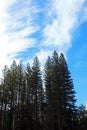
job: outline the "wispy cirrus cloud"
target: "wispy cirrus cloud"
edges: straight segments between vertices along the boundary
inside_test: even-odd
[[[35,46],[36,40],[36,39],[29,37],[38,30],[39,26],[34,23],[34,19],[36,14],[38,11],[38,10],[32,0],[27,1],[19,0],[20,1],[14,0],[10,0],[12,1],[6,0],[0,0],[0,57],[1,61],[0,68],[1,70],[5,64],[10,65],[11,60],[13,60],[18,54],[20,52],[24,51],[28,48]]]
[[[46,3],[44,8],[43,6],[44,15],[44,19],[43,23],[44,25],[41,31],[42,37],[41,45],[40,46],[41,48],[39,52],[38,53],[39,60],[43,62],[46,58],[45,55],[48,56],[50,54],[51,56],[52,51],[56,49],[59,53],[62,52],[66,54],[66,53],[72,46],[73,34],[78,27],[87,20],[87,1],[85,0],[60,0],[62,1],[56,0],[46,0]],[[42,49],[43,47],[43,51]],[[50,53],[48,53],[49,51]]]
[[[43,44],[46,46],[53,46],[55,47],[60,51],[66,52],[72,45],[71,43],[72,41],[73,33],[77,27],[81,24],[81,20],[83,23],[86,18],[87,20],[86,16],[87,17],[86,13],[87,5],[84,9],[84,6],[83,6],[85,2],[85,0],[65,0],[67,1],[63,0],[59,1],[60,0],[51,0],[49,3],[49,0],[46,8],[46,19],[45,28],[43,30],[43,35],[44,39],[43,40]]]
[[[26,48],[31,56],[31,49],[35,49],[37,51],[33,51],[33,56],[37,55],[39,58],[42,63],[46,58],[55,49],[60,52],[63,51],[65,54],[72,45],[73,33],[78,26],[79,26],[87,20],[87,4],[86,0],[58,0],[46,0],[42,1],[36,0],[38,1],[30,0],[25,0],[27,1],[21,0],[10,0],[12,1],[6,0],[0,0],[0,58],[2,63],[0,64],[0,68],[1,70],[6,63],[8,66],[13,59],[17,59],[21,52],[26,52]]]

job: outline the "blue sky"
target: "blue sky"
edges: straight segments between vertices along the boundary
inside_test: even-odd
[[[0,0],[0,57],[1,61],[0,68],[0,73],[6,63],[9,66],[12,62],[14,59],[18,62],[21,58],[23,60],[25,64],[29,61],[31,63],[33,58],[37,55],[41,63],[43,69],[43,64],[45,61],[48,55],[52,55],[52,53],[55,49],[58,53],[62,52],[64,53],[68,63],[74,83],[76,94],[77,101],[77,105],[84,104],[87,97],[87,65],[86,61],[87,53],[86,54],[87,48],[87,0],[9,0]]]

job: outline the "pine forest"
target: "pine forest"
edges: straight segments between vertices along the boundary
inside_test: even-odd
[[[37,56],[33,59],[33,64],[29,63],[26,65],[23,64],[23,61],[21,61],[17,64],[14,60],[9,68],[7,65],[3,68],[1,80],[0,87],[0,130],[87,130],[87,113],[83,105],[82,105],[78,107],[76,105],[76,93],[74,89],[74,84],[69,70],[68,65],[63,53],[59,54],[55,51],[54,51],[51,57],[47,57],[46,63],[45,63],[43,71],[41,70],[41,66],[39,60]]]

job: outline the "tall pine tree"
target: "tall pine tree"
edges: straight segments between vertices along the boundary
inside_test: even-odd
[[[53,120],[52,107],[53,109],[52,102],[52,62],[50,57],[49,56],[45,64],[44,73],[44,77],[45,83],[44,81],[45,85],[45,93],[46,107],[46,114],[45,117],[46,115],[45,125],[45,129],[47,130],[51,129],[49,130],[53,130]]]
[[[33,89],[32,94],[33,92],[33,98],[32,96],[33,100],[33,109],[34,107],[33,112],[33,118],[34,116],[36,127],[35,125],[36,129],[37,130],[38,130],[40,126],[40,124],[42,117],[41,119],[42,115],[42,109],[43,95],[43,91],[42,80],[40,68],[40,64],[37,55],[34,59],[32,69],[32,91]]]
[[[59,67],[60,72],[59,70],[60,76],[60,83],[61,93],[61,97],[62,113],[62,127],[63,129],[67,129],[67,130],[71,128],[72,129],[74,129],[75,115],[76,114],[75,111],[76,113],[75,102],[76,102],[75,95],[74,87],[70,72],[68,68],[68,66],[63,54],[61,52],[59,59],[59,65],[60,69]]]

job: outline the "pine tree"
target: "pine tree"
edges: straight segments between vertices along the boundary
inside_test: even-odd
[[[62,120],[61,117],[61,106],[62,108],[61,99],[61,91],[60,82],[61,84],[60,77],[60,73],[58,72],[60,72],[59,68],[60,70],[59,65],[59,59],[58,55],[56,51],[54,51],[52,57],[52,97],[53,105],[52,103],[53,107],[53,111],[54,125],[54,130],[58,129],[61,130],[62,130],[61,121]]]
[[[9,78],[10,82],[9,80],[10,86],[9,84],[10,90],[9,89],[10,96],[10,100],[9,98],[10,104],[10,124],[11,124],[9,129],[14,130],[15,130],[15,125],[16,117],[15,112],[16,114],[17,100],[17,65],[15,61],[13,61],[12,65],[10,67],[9,72],[9,76],[8,76],[10,79]]]
[[[41,122],[41,118],[42,114],[41,107],[43,100],[43,91],[42,80],[40,68],[40,64],[38,59],[37,56],[34,58],[32,69],[32,88],[33,92],[32,90],[33,96],[33,109],[34,107],[33,113],[33,117],[35,120],[36,124],[36,128],[34,129],[38,130],[40,128],[37,128],[41,125],[39,123]]]
[[[26,104],[27,112],[26,110],[27,115],[27,119],[26,124],[27,122],[27,128],[30,130],[34,129],[33,128],[33,116],[32,118],[33,112],[33,104],[32,106],[33,102],[33,94],[32,81],[32,71],[29,63],[27,63],[26,70],[25,69],[26,79]]]
[[[55,50],[51,58],[49,56],[48,58],[45,65],[44,72],[44,83],[43,81],[41,72],[40,68],[40,64],[38,58],[39,57],[35,57],[33,61],[33,65],[31,67],[28,62],[26,69],[24,68],[23,63],[21,60],[18,66],[14,60],[12,64],[9,68],[6,65],[3,71],[3,77],[0,86],[0,130],[52,130],[74,130],[81,129],[85,130],[87,127],[86,121],[87,117],[86,115],[87,113],[81,117],[80,114],[76,113],[76,109],[75,102],[76,102],[73,81],[71,77],[70,71],[69,71],[67,63],[63,54],[61,53],[59,57],[57,53]],[[81,118],[79,119],[77,121],[77,117],[79,118],[79,115]],[[43,86],[44,84],[44,88],[43,90]]]
[[[69,127],[68,122],[70,125],[70,127],[74,129],[75,115],[75,110],[76,112],[75,105],[75,101],[76,103],[75,97],[75,93],[73,84],[70,73],[68,69],[68,67],[65,59],[63,53],[62,55],[61,53],[59,58],[58,55],[56,51],[55,50],[51,59],[49,57],[48,59],[45,66],[45,78],[46,96],[46,100],[48,104],[47,105],[47,112],[48,117],[47,121],[49,122],[49,118],[52,118],[52,124],[51,129],[55,130],[57,129],[61,130],[65,129],[64,130],[69,128],[68,125]],[[51,112],[51,117],[48,113]],[[50,127],[47,128],[50,129]]]
[[[7,115],[7,113],[9,106],[8,108],[9,104],[9,84],[8,86],[9,79],[7,75],[8,75],[9,71],[9,70],[8,66],[5,66],[3,70],[3,78],[1,86],[2,86],[2,93],[1,94],[2,98],[1,105],[1,129],[4,130],[8,129],[9,120],[6,119],[8,119],[7,116],[9,117],[9,115]]]
[[[25,125],[25,121],[26,117],[25,112],[26,96],[26,87],[25,78],[25,74],[23,66],[23,62],[21,61],[20,61],[17,67],[17,121],[16,119],[17,128],[15,128],[20,130],[21,128],[21,130],[24,129]]]
[[[32,71],[29,63],[27,63],[27,66],[25,71],[26,75],[26,84],[27,94],[26,92],[27,103],[32,103]]]
[[[78,117],[77,120],[78,118],[77,123],[76,126],[77,124],[77,130],[86,130],[87,128],[87,110],[85,110],[85,106],[81,105],[78,107],[78,111],[77,116]]]
[[[67,130],[71,128],[72,129],[74,129],[75,113],[76,115],[75,111],[76,113],[75,102],[76,102],[75,95],[74,87],[73,82],[71,78],[70,72],[68,68],[68,66],[63,54],[61,53],[59,58],[59,62],[60,70],[59,68],[60,72],[59,71],[60,75],[60,83],[61,93],[62,91],[61,95],[61,99],[62,111],[62,116],[63,114],[62,119],[62,127],[64,127],[64,129],[68,129]]]
[[[45,93],[46,107],[46,113],[45,117],[46,115],[45,126],[46,124],[45,128],[46,130],[50,130],[48,129],[53,130],[53,121],[52,108],[53,108],[52,103],[52,62],[50,57],[49,56],[45,64],[44,74],[45,86]]]
[[[48,128],[46,129],[50,129],[54,130],[58,129],[60,130],[62,129],[61,124],[61,91],[60,84],[59,65],[59,60],[58,55],[56,51],[55,50],[51,59],[49,56],[45,66],[45,81],[46,93],[47,109],[47,121],[45,122],[48,122]]]

